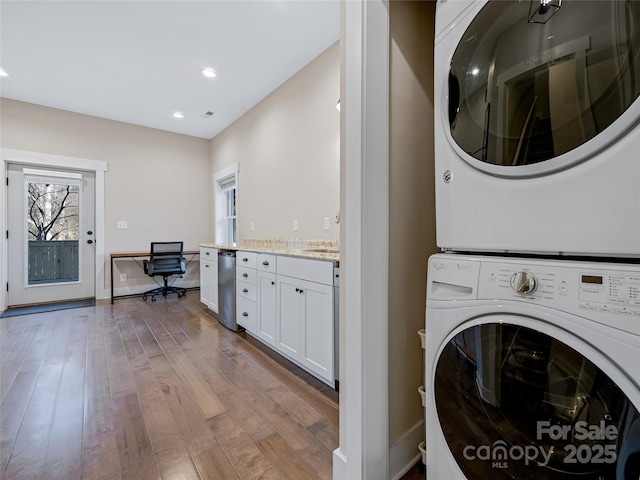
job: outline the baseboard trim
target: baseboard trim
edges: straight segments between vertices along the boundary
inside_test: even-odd
[[[424,426],[424,421],[420,420],[391,445],[389,451],[389,478],[393,480],[398,480],[418,462],[421,460],[421,453],[418,446],[424,439],[425,435]]]
[[[338,448],[333,451],[333,480],[347,480],[347,467],[346,458],[339,448]]]

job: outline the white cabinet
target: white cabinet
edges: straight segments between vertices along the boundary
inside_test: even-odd
[[[265,343],[273,347],[276,346],[277,287],[276,274],[259,270],[258,275],[258,298],[257,302],[258,314],[258,320],[257,333],[260,339]]]
[[[277,276],[278,300],[277,338],[276,345],[279,350],[297,360],[301,360],[302,332],[302,321],[301,317],[302,313],[303,298],[300,292],[300,280],[294,278],[283,276]]]
[[[334,351],[333,262],[246,251],[236,251],[236,322],[250,334],[330,385],[334,386]],[[213,248],[200,247],[201,301],[218,314],[218,250]]]
[[[334,382],[334,340],[333,303],[333,286],[319,284],[311,282],[301,281],[301,295],[304,299],[302,316],[303,334],[302,362],[306,366],[330,382]]]
[[[276,348],[280,351],[330,383],[334,382],[334,334],[333,311],[333,263],[287,257],[278,257]],[[296,277],[281,275],[281,270],[287,273],[294,273]],[[323,281],[321,283],[309,279]]]
[[[238,251],[236,255],[236,323],[244,328],[253,335],[257,336],[258,327],[257,310],[257,286],[256,253],[254,252]]]
[[[205,304],[212,312],[218,313],[218,278],[217,249],[205,247],[200,247],[200,296],[201,302]]]

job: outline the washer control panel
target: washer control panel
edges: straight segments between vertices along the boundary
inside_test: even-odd
[[[471,301],[512,302],[523,304],[533,304],[582,317],[620,329],[640,336],[640,265],[558,260],[530,259],[452,254],[437,254],[430,257],[428,278],[427,303],[438,302],[439,308],[453,307],[464,301]]]

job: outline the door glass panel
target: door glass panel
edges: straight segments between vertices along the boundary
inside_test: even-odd
[[[449,79],[449,119],[451,135],[456,143],[473,158],[495,165],[515,166],[539,163],[566,153],[590,140],[611,125],[638,97],[640,90],[640,1],[546,0],[516,1],[492,0],[485,5],[465,32],[452,58]]]
[[[640,475],[640,416],[636,408],[616,384],[590,360],[562,342],[536,330],[506,323],[489,323],[467,329],[456,336],[447,344],[437,362],[435,380],[435,400],[439,421],[448,445],[456,461],[467,478],[490,479],[534,479],[539,480],[577,478],[588,480],[617,480],[638,479]]]
[[[80,189],[79,184],[73,180],[67,181],[63,178],[46,178],[26,175],[25,179],[26,203],[27,251],[27,273],[28,285],[32,285],[79,281],[80,264],[79,249],[80,223],[79,219]]]

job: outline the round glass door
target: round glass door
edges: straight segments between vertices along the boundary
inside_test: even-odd
[[[561,169],[586,158],[632,126],[637,116],[637,112],[605,135],[600,135],[629,110],[640,94],[640,2],[633,0],[607,1],[585,0],[489,0],[465,31],[451,59],[448,89],[448,119],[452,139],[464,153],[465,160],[478,168],[495,172],[495,166],[514,167],[546,163],[536,171]],[[578,154],[574,150],[592,140],[591,144]]]
[[[564,480],[574,478],[584,480],[637,480],[640,476],[640,415],[630,399],[613,380],[588,358],[564,343],[540,331],[504,322],[478,325],[465,329],[448,342],[437,361],[435,376],[435,401],[439,422],[448,446],[467,479],[511,479]]]

